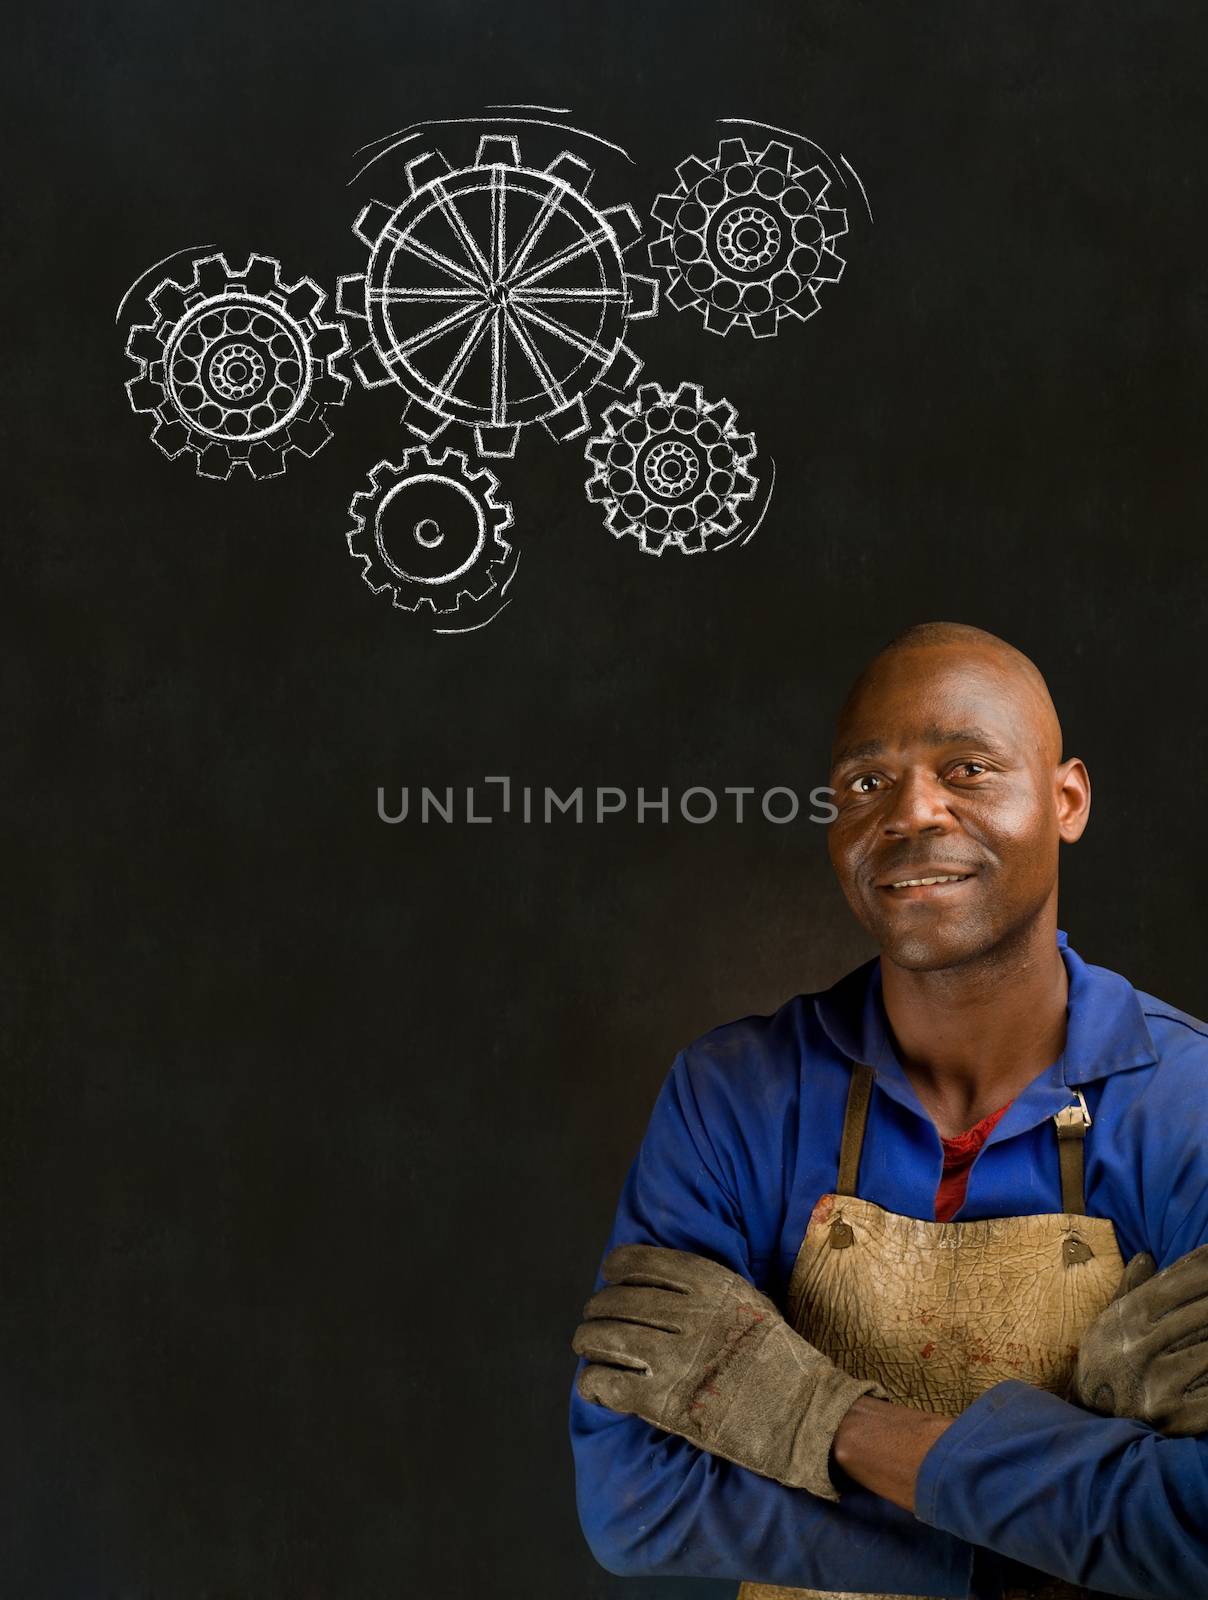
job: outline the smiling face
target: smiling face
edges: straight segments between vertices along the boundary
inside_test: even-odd
[[[1089,808],[1089,783],[1080,760],[1061,762],[1061,732],[1042,678],[1027,658],[990,636],[915,645],[883,652],[862,675],[841,714],[832,755],[831,783],[838,814],[828,830],[831,859],[852,910],[889,959],[908,970],[927,971],[951,967],[985,956],[1050,912],[1055,924],[1059,844],[1081,836]]]

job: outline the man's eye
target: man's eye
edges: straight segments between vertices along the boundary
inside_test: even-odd
[[[988,770],[985,764],[973,759],[958,763],[952,770],[954,776],[975,777]]]
[[[877,774],[866,773],[858,776],[849,784],[849,789],[858,793],[873,793],[879,790],[882,781]]]

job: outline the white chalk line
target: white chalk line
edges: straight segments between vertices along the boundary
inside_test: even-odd
[[[846,157],[841,152],[840,161],[848,168],[860,189],[871,222],[875,222],[864,186],[858,174]]]
[[[384,136],[384,140],[393,140],[361,166],[346,186],[350,187],[377,161],[404,145],[420,137],[423,131],[441,126],[483,126],[520,125],[552,128],[562,133],[571,133],[604,146],[618,153],[632,165],[637,165],[624,147],[585,130],[543,120],[516,117],[492,118],[477,117],[440,119],[411,125],[392,134]],[[360,147],[354,154],[358,154],[383,140],[376,140]]]
[[[728,117],[717,119],[719,123],[728,124],[744,125],[783,135],[810,146],[820,154],[830,166],[833,174],[839,182],[845,186],[845,182],[833,159],[826,150],[815,141],[796,131],[748,118]]]
[[[486,109],[510,109],[515,110],[528,109],[548,112],[554,114],[570,114],[571,108],[565,107],[557,107],[532,103],[488,103]]]
[[[775,485],[776,473],[775,459],[768,457],[771,470],[771,478],[763,506],[758,516],[744,537],[739,541],[741,545],[745,545],[754,535],[762,524],[769,508]]]
[[[135,278],[120,301],[114,320],[116,325],[120,320],[124,306],[139,283],[170,261],[179,256],[203,250],[212,250],[218,248],[214,243],[189,247],[184,247],[171,253],[146,269]]]

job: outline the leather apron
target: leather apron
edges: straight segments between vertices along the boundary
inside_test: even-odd
[[[1055,1116],[1064,1210],[1060,1213],[941,1223],[894,1214],[856,1196],[858,1167],[874,1078],[870,1067],[856,1064],[849,1089],[836,1190],[815,1205],[788,1286],[786,1317],[795,1330],[852,1376],[875,1379],[896,1403],[955,1417],[995,1383],[1011,1377],[1065,1395],[1083,1331],[1110,1301],[1124,1268],[1111,1220],[1085,1216],[1083,1143],[1090,1120],[1082,1098]],[[1004,1594],[1007,1600],[1074,1600],[1088,1591],[1019,1565]],[[793,1588],[747,1581],[736,1600],[860,1600],[845,1592]],[[900,1596],[875,1595],[870,1600],[904,1600]]]

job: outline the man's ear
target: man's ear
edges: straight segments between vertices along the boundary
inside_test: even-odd
[[[1081,836],[1089,819],[1091,797],[1089,773],[1080,758],[1071,758],[1058,765],[1054,773],[1055,797],[1060,837],[1064,843],[1075,843]]]

